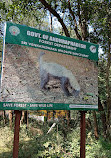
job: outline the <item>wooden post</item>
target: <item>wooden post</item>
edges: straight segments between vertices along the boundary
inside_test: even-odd
[[[81,119],[80,128],[80,158],[85,158],[85,145],[86,131],[85,118],[85,113],[87,112],[83,111],[80,111],[81,115]]]
[[[19,146],[19,135],[20,125],[21,111],[17,110],[15,110],[15,125],[14,134],[14,138],[13,151],[13,158],[18,158]]]

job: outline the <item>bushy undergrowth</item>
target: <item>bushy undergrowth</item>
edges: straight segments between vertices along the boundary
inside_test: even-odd
[[[35,122],[32,122],[28,124],[30,125],[29,126],[27,130],[25,125],[21,125],[20,132],[19,156],[19,158],[79,158],[80,156],[80,152],[79,154],[80,148],[80,131],[79,127],[73,128],[67,128],[67,126],[62,124],[64,122],[58,123],[56,125],[48,135],[47,132],[53,123],[45,123],[40,125]],[[86,158],[110,158],[111,156],[111,143],[106,142],[103,138],[99,138],[99,140],[95,140],[95,138],[90,134],[92,133],[87,133],[86,144]],[[0,158],[12,158],[13,144],[13,130],[12,130],[7,126],[3,127],[0,127]]]
[[[99,140],[96,140],[90,136],[88,137],[87,137],[86,152],[86,157],[89,158],[110,158],[111,156],[111,142],[105,141],[102,136],[101,138],[100,136]]]

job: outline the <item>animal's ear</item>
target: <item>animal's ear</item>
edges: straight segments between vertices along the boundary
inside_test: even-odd
[[[44,52],[40,52],[40,56],[41,56],[45,54]]]

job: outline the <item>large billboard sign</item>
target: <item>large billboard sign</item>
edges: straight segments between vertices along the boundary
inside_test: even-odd
[[[98,71],[97,67],[98,53],[98,45],[78,40],[39,30],[29,27],[22,25],[7,22],[5,28],[4,46],[3,53],[2,68],[1,81],[0,110],[38,110],[42,109],[47,110],[98,110]]]

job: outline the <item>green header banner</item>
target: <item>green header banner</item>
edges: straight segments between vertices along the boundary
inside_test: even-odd
[[[86,58],[97,61],[98,59],[98,45],[75,39],[58,35],[56,34],[51,33],[35,29],[35,28],[28,27],[24,25],[21,25],[7,22],[6,25],[6,34],[5,41],[6,43],[15,44],[31,47],[47,50],[70,55]]]

